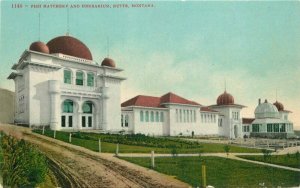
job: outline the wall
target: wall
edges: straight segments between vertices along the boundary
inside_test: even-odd
[[[5,89],[1,89],[0,87],[0,105],[1,109],[0,114],[0,123],[12,123],[14,122],[15,106],[15,93],[11,91]]]

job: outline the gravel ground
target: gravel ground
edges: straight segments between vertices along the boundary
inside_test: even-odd
[[[0,129],[13,136],[21,139],[22,138],[29,142],[33,143],[35,145],[51,160],[50,168],[55,174],[61,187],[119,187],[117,188],[127,187],[190,187],[189,185],[171,177],[133,164],[117,158],[110,154],[102,154],[91,151],[84,148],[66,143],[47,137],[33,133],[27,128],[11,125],[5,125],[1,124]]]

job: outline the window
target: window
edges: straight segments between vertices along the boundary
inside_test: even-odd
[[[76,85],[83,85],[83,72],[76,72]]]
[[[68,116],[69,122],[69,127],[72,127],[73,123],[73,117],[72,116]]]
[[[253,124],[252,127],[252,132],[259,132],[259,124]]]
[[[66,113],[73,113],[73,101],[68,99],[69,100],[65,100],[63,104],[63,112]]]
[[[86,127],[86,116],[82,116],[82,127]]]
[[[279,124],[273,124],[273,128],[274,132],[279,132]]]
[[[186,122],[186,110],[183,110],[184,122]]]
[[[146,115],[145,120],[147,122],[149,122],[149,112],[147,111],[146,110],[145,117]]]
[[[176,122],[180,121],[179,120],[178,109],[176,109]]]
[[[140,111],[140,121],[143,122],[144,120],[144,112],[142,111]]]
[[[155,112],[151,111],[151,117],[150,115],[151,121],[152,122],[154,122],[154,113]]]
[[[286,132],[286,129],[285,124],[281,124],[280,128],[280,132]]]
[[[128,127],[129,121],[129,116],[127,115],[125,115],[125,127]]]
[[[155,121],[158,122],[159,122],[159,112],[156,112]]]
[[[196,122],[196,111],[194,109],[194,122]]]
[[[69,70],[64,70],[64,83],[69,84],[71,84],[71,80],[72,76],[71,75],[71,71]]]
[[[186,120],[187,118],[187,122],[189,122],[190,118],[190,115],[189,110],[186,110],[187,116]]]
[[[89,114],[93,113],[93,107],[92,109],[93,105],[92,102],[88,101],[84,103],[82,107],[83,113],[89,113]]]
[[[94,74],[92,73],[88,73],[87,76],[87,86],[94,86]]]
[[[164,120],[164,113],[162,111],[160,114],[160,122],[163,122]]]
[[[273,125],[271,124],[267,124],[267,132],[273,132]]]
[[[204,118],[202,113],[201,116],[201,122],[204,122]]]
[[[182,110],[180,108],[180,122],[182,122]]]
[[[61,126],[64,127],[66,126],[65,119],[66,121],[66,116],[61,116],[61,123],[62,121]]]
[[[121,115],[121,127],[123,127],[124,126],[123,121],[123,115]]]

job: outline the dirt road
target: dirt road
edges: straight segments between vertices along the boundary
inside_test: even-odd
[[[56,175],[62,179],[58,182],[66,182],[62,187],[119,187],[117,188],[126,187],[189,187],[189,185],[171,177],[130,163],[114,157],[112,154],[102,154],[91,151],[81,147],[76,146],[47,137],[33,133],[29,129],[10,125],[0,125],[0,129],[16,137],[25,139],[25,140],[34,144],[51,160],[50,166]]]

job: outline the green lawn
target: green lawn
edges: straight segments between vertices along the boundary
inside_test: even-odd
[[[237,156],[239,157],[251,160],[260,161],[275,164],[292,167],[295,168],[300,168],[300,158],[299,154],[290,154],[286,155],[273,155],[265,161],[263,156]]]
[[[85,133],[73,133],[72,140],[72,144],[84,147],[94,151],[98,151],[98,139],[101,139],[102,152],[110,153],[114,153],[116,150],[116,143],[120,143],[119,146],[119,153],[149,153],[153,150],[157,153],[171,153],[171,151],[175,149],[177,153],[195,153],[210,152],[208,153],[217,152],[224,152],[224,144],[218,144],[200,143],[182,140],[177,138],[165,137],[159,137],[159,138],[141,135],[117,135],[107,134]],[[235,146],[230,146],[230,152],[242,153],[255,152],[261,152],[260,150],[248,148],[244,148]],[[56,138],[65,142],[69,141],[69,132],[56,131]],[[49,130],[45,130],[45,135],[53,138],[53,131]],[[40,130],[35,130],[33,131],[40,134],[43,132]]]
[[[155,158],[155,170],[162,173],[174,176],[180,180],[188,183],[194,187],[201,186],[201,168],[202,160],[205,160],[207,172],[207,185],[211,185],[215,187],[226,187],[230,188],[237,187],[260,187],[259,184],[264,182],[266,187],[275,187],[280,186],[285,187],[298,186],[300,183],[300,173],[292,171],[285,170],[239,161],[224,158],[214,157],[163,157],[159,158]],[[150,169],[150,158],[121,158],[128,161],[145,167]]]

